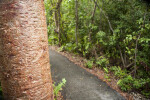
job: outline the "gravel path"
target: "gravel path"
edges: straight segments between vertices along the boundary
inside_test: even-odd
[[[70,61],[65,57],[52,50],[50,50],[50,60],[51,66],[52,78],[56,83],[60,82],[64,77],[67,81],[65,86],[63,89],[62,94],[65,100],[125,100],[119,93],[112,89],[104,82],[100,80],[95,76],[91,74],[82,68],[76,65]]]

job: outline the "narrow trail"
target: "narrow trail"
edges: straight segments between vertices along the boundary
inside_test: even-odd
[[[57,84],[59,82],[63,79],[61,78],[65,78],[67,81],[65,86],[63,89],[62,94],[64,98],[64,100],[125,100],[119,93],[109,87],[106,83],[101,80],[100,80],[95,76],[91,74],[82,68],[76,65],[72,62],[70,61],[65,57],[52,50],[50,50],[50,62],[51,66],[52,78]]]

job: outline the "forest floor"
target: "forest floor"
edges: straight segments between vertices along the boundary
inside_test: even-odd
[[[107,79],[105,79],[105,73],[101,70],[96,68],[96,67],[92,69],[89,69],[84,66],[85,65],[85,61],[82,57],[75,55],[71,53],[65,52],[61,52],[57,51],[60,49],[57,47],[51,46],[50,49],[50,58],[52,77],[53,81],[55,81],[57,85],[60,81],[61,83],[62,78],[65,78],[67,82],[66,83],[65,88],[63,88],[62,95],[65,100],[123,100],[127,99],[128,100],[132,100],[131,96],[128,94],[121,91],[116,84],[116,82],[113,78],[111,81],[107,81]]]

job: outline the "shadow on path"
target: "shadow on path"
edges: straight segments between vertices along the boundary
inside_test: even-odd
[[[65,78],[67,81],[65,86],[63,89],[62,94],[65,100],[125,100],[119,93],[112,89],[104,82],[99,79],[95,76],[91,74],[82,68],[76,65],[70,61],[65,57],[52,50],[50,50],[50,62],[51,66],[52,78],[56,83],[61,82],[62,78]]]

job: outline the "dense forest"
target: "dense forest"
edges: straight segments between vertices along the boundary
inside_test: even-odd
[[[115,93],[114,97],[122,98],[118,96],[120,91],[131,94],[132,92],[140,94],[149,100],[150,96],[150,30],[150,5],[142,0],[0,0],[0,85],[0,99],[11,100],[53,100],[59,95],[61,95],[60,91],[64,85],[70,83],[69,87],[73,87],[72,91],[77,88],[81,90],[82,86],[91,86],[84,83],[89,81],[82,82],[83,80],[78,83],[74,82],[74,79],[87,74],[86,79],[91,79],[93,84],[92,76],[97,83],[94,89],[97,90],[97,85],[104,88],[103,92],[107,93],[109,91],[105,88],[109,88],[111,94]],[[56,84],[52,78],[52,77],[56,76],[57,79],[59,75],[54,75],[52,74],[58,71],[53,71],[51,76],[49,54],[53,54],[50,50],[52,46],[57,46],[61,52],[65,51],[83,58],[86,62],[84,70],[80,68],[60,54],[53,51],[58,56],[53,60],[56,65],[52,68],[58,67],[56,63],[59,63],[60,71],[65,73],[66,75],[60,83]],[[119,92],[114,90],[106,84],[102,86],[100,85],[98,77],[91,74],[86,70],[91,70],[95,68],[102,71],[105,73],[105,78],[109,81],[111,81],[109,74],[115,77],[116,83],[119,88]],[[80,73],[75,73],[81,70],[81,74],[74,77],[68,77],[73,80],[72,83],[65,79],[69,75],[73,75],[66,72],[67,68],[72,68],[79,69],[75,72],[72,70],[76,75]],[[80,95],[86,91],[88,91],[88,96],[91,96],[88,90],[83,87],[85,90],[79,91]],[[71,85],[74,83],[78,84],[74,87]],[[75,94],[69,89],[68,89],[69,93]],[[58,59],[60,57],[64,58],[66,60]],[[105,93],[103,97],[109,97]],[[69,63],[62,63],[65,61]],[[97,94],[100,93],[96,91]],[[62,69],[66,68],[66,70]]]
[[[76,54],[84,57],[88,60],[86,66],[89,68],[93,68],[93,65],[102,69],[108,73],[112,73],[118,80],[117,84],[118,84],[122,91],[126,91],[129,92],[133,91],[137,91],[149,98],[150,94],[150,35],[150,10],[149,5],[141,0],[45,0],[45,5],[47,21],[48,29],[49,40],[49,44],[56,45],[60,47],[61,51],[65,50]]]

